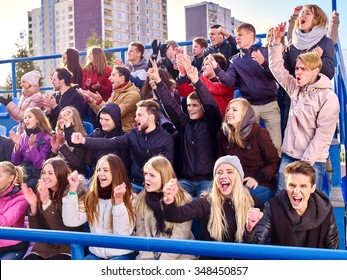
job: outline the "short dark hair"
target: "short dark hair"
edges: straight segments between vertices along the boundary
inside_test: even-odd
[[[128,68],[121,66],[117,66],[114,68],[118,71],[119,75],[119,76],[123,77],[122,76],[124,77],[124,81],[127,82],[130,80],[130,70]]]
[[[296,162],[289,163],[289,164],[285,166],[284,170],[283,170],[286,181],[287,181],[287,177],[292,174],[302,174],[308,176],[313,187],[314,183],[315,185],[316,175],[315,170],[312,166],[312,165],[305,161],[294,161]]]
[[[211,26],[210,29],[217,29],[222,26],[219,24],[215,24]]]
[[[140,101],[136,104],[137,108],[141,107],[145,107],[147,111],[148,114],[150,115],[150,114],[154,115],[155,119],[155,123],[157,123],[159,119],[159,115],[160,107],[158,103],[157,102],[150,99],[146,99],[148,100],[142,100]]]
[[[208,43],[206,39],[202,37],[196,37],[193,39],[194,40],[192,41],[196,43],[202,47],[206,48],[208,47]]]
[[[72,73],[66,68],[60,67],[62,68],[56,68],[55,70],[58,74],[57,76],[59,80],[64,80],[64,82],[68,87],[71,83],[72,77]]]

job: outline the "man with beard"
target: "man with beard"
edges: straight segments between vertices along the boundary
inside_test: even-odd
[[[86,148],[109,149],[129,149],[130,163],[130,177],[133,187],[137,193],[143,190],[144,177],[142,169],[145,163],[152,157],[158,155],[164,155],[173,165],[174,161],[174,143],[172,135],[163,130],[159,124],[158,120],[160,107],[154,100],[142,100],[136,104],[137,108],[135,117],[136,127],[129,132],[121,136],[117,136],[109,139],[99,138],[84,137],[79,133],[73,133],[71,139],[72,143],[77,144],[83,144]]]
[[[72,74],[68,69],[64,68],[56,68],[51,78],[54,89],[57,93],[49,97],[43,97],[43,105],[45,109],[47,117],[48,117],[51,124],[53,130],[55,130],[59,114],[62,108],[67,106],[71,106],[75,107],[80,114],[82,121],[86,114],[88,108],[83,98],[77,91],[77,85],[71,85]]]

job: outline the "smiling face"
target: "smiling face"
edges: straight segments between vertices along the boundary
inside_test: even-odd
[[[102,128],[102,130],[108,132],[112,130],[116,127],[116,125],[114,121],[111,116],[107,113],[103,112],[100,113],[99,122]]]
[[[97,174],[97,177],[99,181],[100,187],[104,188],[109,186],[112,182],[112,174],[110,168],[109,162],[105,159],[104,160],[100,160],[100,161],[96,170]]]
[[[315,82],[319,73],[319,68],[317,68],[313,70],[311,70],[307,67],[305,65],[302,60],[298,59],[296,63],[295,72],[296,82],[297,86],[302,87]]]
[[[154,169],[151,165],[148,165],[145,171],[144,170],[145,188],[147,192],[161,192],[162,188],[162,181],[160,173]]]
[[[210,79],[214,77],[215,77],[215,73],[211,64],[206,61],[207,62],[204,62],[202,69],[203,70],[203,74],[206,78]]]
[[[34,114],[30,111],[26,111],[24,115],[24,122],[27,129],[32,129],[37,127],[38,121],[38,120]]]
[[[209,34],[208,34],[210,41],[211,45],[214,46],[218,44],[223,42],[224,38],[223,34],[219,33],[217,28],[212,28],[210,29],[209,30]]]
[[[308,201],[310,197],[311,193],[315,192],[316,184],[312,185],[311,181],[309,176],[299,173],[289,174],[286,178],[286,189],[288,197],[292,206],[301,217],[304,214],[308,206]]]
[[[127,60],[133,64],[137,64],[141,59],[141,53],[137,48],[136,46],[129,46],[127,53]]]
[[[299,29],[304,33],[305,33],[309,32],[312,28],[314,24],[314,16],[315,18],[314,11],[311,9],[307,8],[303,10],[299,18]]]
[[[58,180],[55,174],[52,164],[48,163],[42,168],[41,177],[41,178],[46,185],[47,188],[52,190],[55,191],[58,189]]]
[[[227,109],[226,115],[226,119],[227,123],[235,128],[237,128],[240,124],[242,120],[242,106],[241,102],[237,101],[230,103]]]
[[[235,185],[237,176],[239,176],[238,173],[232,165],[223,163],[224,164],[220,164],[216,170],[215,180],[216,180],[219,190],[224,197],[231,198],[231,196],[233,189]]]
[[[189,116],[190,119],[193,120],[197,120],[203,117],[204,113],[203,115],[202,107],[201,103],[197,100],[196,99],[192,99],[188,97],[187,100],[187,109]]]

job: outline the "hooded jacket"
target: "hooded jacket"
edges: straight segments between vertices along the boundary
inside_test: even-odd
[[[284,68],[283,64],[282,51],[281,46],[269,47],[269,58],[270,68],[275,77],[280,84],[286,91],[291,99],[290,111],[282,146],[282,152],[291,157],[305,161],[308,161],[311,165],[317,162],[325,162],[328,157],[331,143],[336,127],[339,116],[339,103],[337,95],[334,93],[332,84],[328,77],[323,74],[319,74],[317,81],[304,87],[297,86],[295,78]]]
[[[318,190],[311,194],[308,203],[308,207],[303,216],[300,216],[292,206],[288,197],[286,190],[282,190],[277,196],[265,202],[264,215],[250,235],[245,234],[245,241],[258,244],[267,244],[269,240],[271,245],[309,247],[314,248],[322,248],[339,249],[339,241],[336,223],[331,204],[328,197]]]
[[[122,124],[122,128],[124,132],[129,132],[135,125],[136,102],[137,104],[141,99],[139,92],[140,90],[133,83],[129,81],[128,83],[114,90],[111,96],[108,101],[108,103],[114,103],[118,105],[120,109],[121,115]],[[103,102],[98,105],[97,106],[95,102],[90,104],[94,112],[99,112],[102,106],[105,106],[106,102]]]
[[[112,138],[116,136],[120,136],[124,134],[124,132],[122,129],[121,112],[120,108],[117,104],[113,103],[106,103],[99,111],[97,117],[99,123],[100,119],[100,114],[103,112],[108,114],[112,118],[116,125],[116,127],[109,131],[105,131],[100,128],[96,128],[92,134],[88,135],[88,137],[99,138]],[[113,149],[88,149],[86,156],[86,162],[91,168],[93,173],[97,162],[101,157],[107,154],[115,154],[119,156],[127,168],[129,165],[129,160],[128,153],[127,149],[111,148]],[[74,130],[72,125],[64,130],[65,134],[65,138],[67,139],[69,146],[80,147],[80,145],[76,145],[71,142],[71,136]]]

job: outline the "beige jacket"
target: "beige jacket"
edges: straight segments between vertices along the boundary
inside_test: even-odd
[[[337,95],[333,92],[333,86],[330,80],[323,74],[319,74],[318,80],[314,83],[306,86],[302,88],[297,86],[296,81],[283,66],[282,49],[282,45],[269,47],[269,63],[270,69],[276,79],[289,95],[291,99],[290,112],[282,146],[282,152],[291,157],[302,160],[307,161],[311,164],[318,162],[325,162],[329,154],[329,148],[335,131],[339,116],[339,103]]]
[[[121,116],[122,128],[124,132],[129,132],[135,125],[136,102],[137,104],[141,99],[139,92],[140,90],[134,84],[129,81],[127,85],[121,88],[115,89],[107,102],[116,103],[120,108],[121,112]],[[102,102],[98,105],[94,102],[90,104],[90,105],[94,112],[97,114],[101,107],[105,105],[105,102]]]

